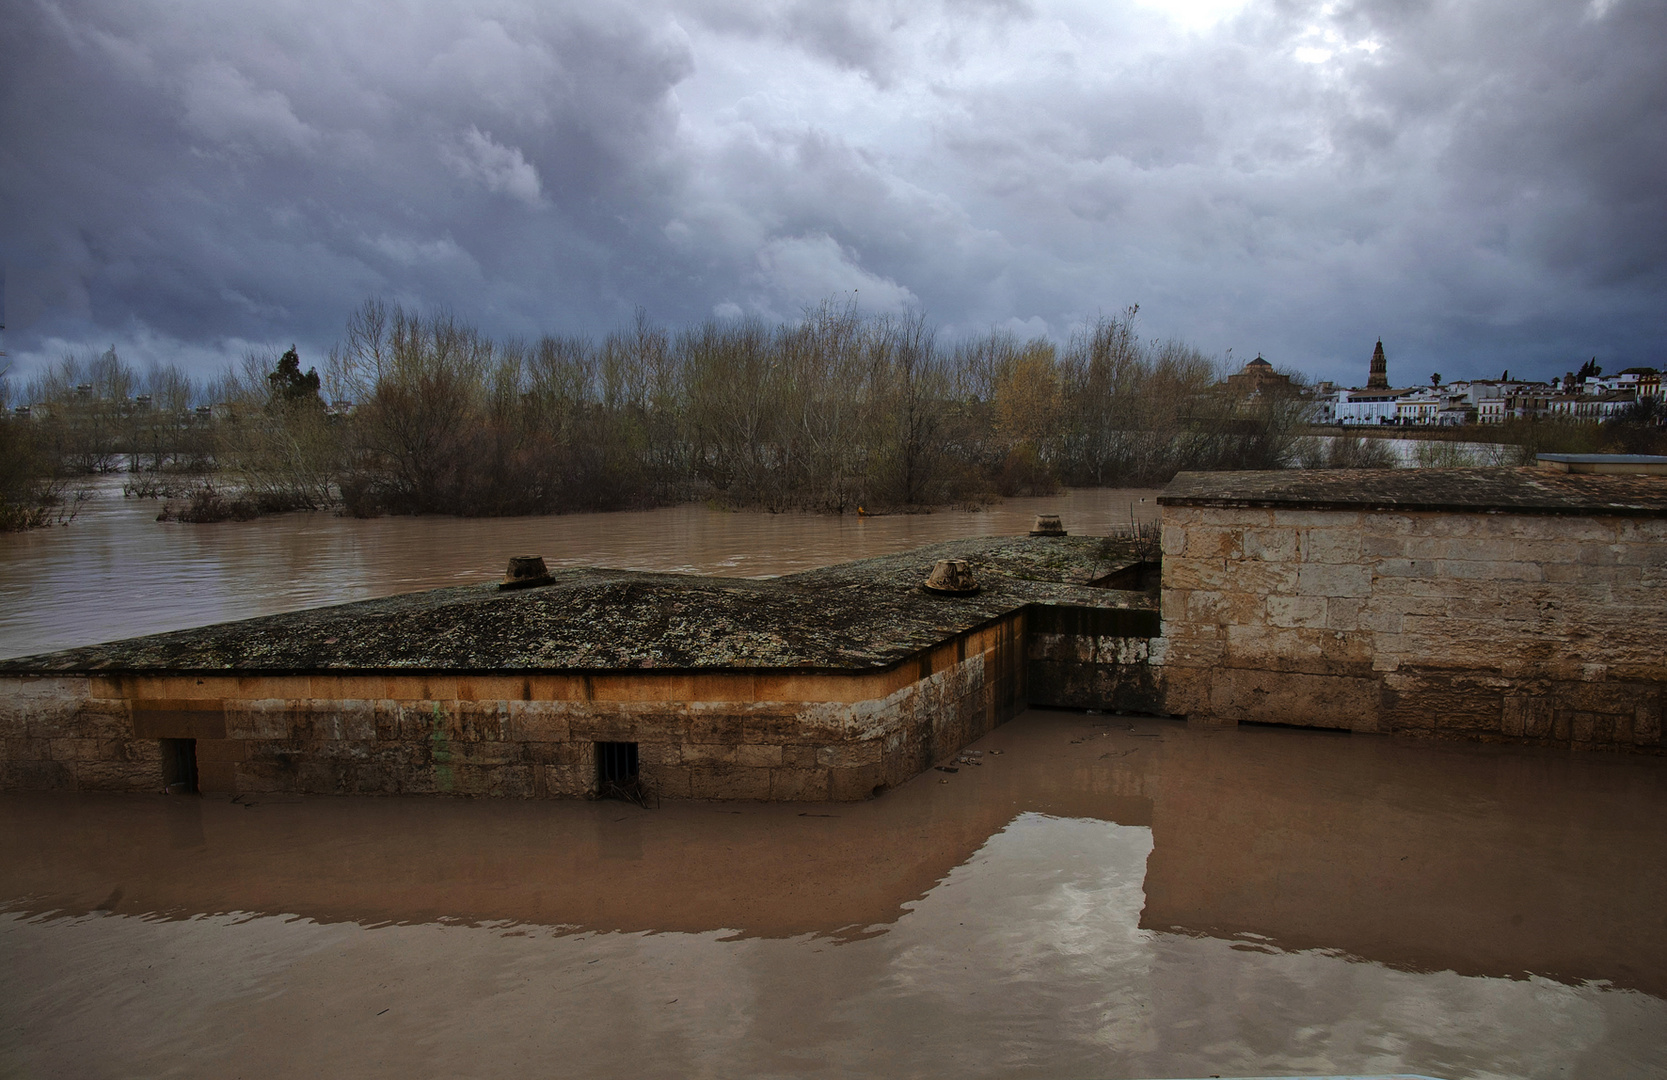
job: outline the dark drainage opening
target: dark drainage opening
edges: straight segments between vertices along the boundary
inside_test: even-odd
[[[639,774],[639,757],[638,744],[633,742],[596,742],[595,747],[597,774],[596,795],[597,799],[621,799],[646,807],[654,796]]]
[[[162,767],[164,791],[169,794],[198,794],[198,775],[195,739],[181,738],[161,739]]]
[[[638,744],[622,742],[597,742],[596,747],[597,776],[599,784],[621,784],[637,779],[639,763]]]

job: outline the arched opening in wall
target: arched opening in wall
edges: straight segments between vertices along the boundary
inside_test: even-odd
[[[196,740],[191,738],[165,738],[160,740],[162,758],[163,790],[168,794],[199,794],[196,748]]]

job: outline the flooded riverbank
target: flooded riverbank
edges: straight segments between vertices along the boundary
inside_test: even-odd
[[[1049,497],[1009,499],[974,511],[946,508],[933,513],[874,517],[723,511],[699,503],[642,511],[516,518],[392,517],[356,520],[329,513],[301,513],[208,525],[156,522],[158,501],[120,498],[120,477],[107,481],[70,526],[0,536],[0,659],[301,608],[495,579],[513,554],[538,553],[552,566],[588,566],[745,577],[778,575],[963,537],[1024,534],[1040,512],[1060,513],[1070,531],[1098,534],[1158,515],[1154,490],[1074,489]]]
[[[1443,1076],[1651,1076],[1667,1056],[1667,930],[1657,900],[1667,889],[1667,770],[1659,760],[1252,728],[1212,729],[1121,717],[1030,712],[975,745],[977,764],[924,775],[870,803],[828,806],[677,802],[649,812],[621,803],[292,798],[229,801],[107,796],[1,796],[0,955],[11,988],[0,1000],[0,1073],[96,1076],[716,1075],[1185,1076],[1401,1071]]]

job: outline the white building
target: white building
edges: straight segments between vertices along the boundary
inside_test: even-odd
[[[1334,422],[1343,425],[1369,425],[1392,424],[1396,421],[1396,404],[1401,397],[1416,392],[1411,389],[1354,389],[1339,391],[1334,407]]]

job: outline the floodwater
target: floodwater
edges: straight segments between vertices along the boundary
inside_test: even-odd
[[[1031,711],[974,745],[980,764],[927,773],[871,802],[845,805],[549,803],[358,798],[11,795],[0,797],[0,1075],[11,1077],[915,1076],[1158,1077],[1413,1072],[1440,1077],[1648,1077],[1667,1071],[1667,762],[1647,757],[1424,743],[1380,737]]]
[[[513,554],[541,554],[549,566],[588,566],[745,577],[779,575],[961,537],[1022,534],[1031,528],[1038,513],[1059,513],[1073,532],[1096,534],[1157,518],[1156,490],[1076,489],[1051,497],[1010,499],[972,511],[944,508],[933,513],[868,517],[726,511],[695,503],[646,511],[487,519],[388,517],[361,521],[328,513],[287,514],[251,521],[200,525],[155,522],[159,501],[121,498],[118,476],[106,479],[70,525],[0,536],[0,659],[296,609],[500,578]]]

